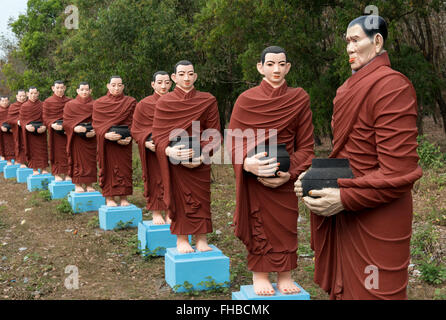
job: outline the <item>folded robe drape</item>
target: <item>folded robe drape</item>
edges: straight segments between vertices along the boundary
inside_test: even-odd
[[[132,143],[126,146],[120,145],[116,142],[105,139],[105,135],[112,126],[126,125],[131,129],[133,115],[137,102],[133,97],[122,95],[114,96],[109,91],[106,95],[94,101],[93,106],[92,125],[96,132],[97,146],[97,158],[99,169],[99,183],[102,190],[102,194],[106,197],[131,195],[133,193],[132,178],[133,171],[132,168]]]
[[[27,131],[25,127],[28,124],[33,121],[43,122],[42,115],[42,102],[39,100],[33,102],[29,100],[23,104],[20,110],[20,114],[19,118],[23,135],[24,148],[26,159],[28,163],[28,167],[32,168],[36,170],[46,168],[48,167],[48,152],[47,135],[46,130],[44,133],[36,135]]]
[[[19,119],[20,113],[20,109],[23,103],[19,102],[14,102],[9,108],[8,116],[7,121],[11,127],[11,131],[13,136],[14,143],[14,147],[15,159],[21,164],[26,164],[26,159],[24,149],[22,133],[21,127],[19,126],[17,122]]]
[[[153,125],[153,139],[156,145],[156,152],[163,178],[164,192],[164,201],[168,208],[168,214],[172,221],[171,228],[171,233],[180,235],[203,234],[212,232],[212,226],[210,206],[210,165],[204,163],[194,169],[189,169],[180,164],[172,164],[165,154],[165,150],[169,143],[170,134],[175,135],[175,129],[185,130],[189,136],[193,135],[199,138],[204,130],[209,129],[220,131],[220,123],[217,102],[213,95],[193,89],[187,93],[178,87],[172,91],[157,100]],[[216,139],[210,139],[200,143],[205,153],[218,148],[221,142]],[[192,132],[192,121],[199,121],[199,131]],[[212,151],[208,154],[212,155]]]
[[[54,94],[52,96],[46,99],[43,103],[43,114],[42,114],[44,123],[47,128],[48,132],[49,158],[51,166],[52,175],[68,174],[68,159],[66,149],[67,140],[66,135],[57,133],[53,130],[51,126],[55,121],[63,119],[63,112],[65,104],[72,99],[65,96],[59,97]]]
[[[165,210],[167,209],[163,199],[164,195],[164,188],[162,182],[162,178],[158,161],[155,153],[146,148],[145,143],[148,137],[152,132],[153,117],[154,117],[156,103],[161,96],[155,93],[145,98],[138,103],[135,110],[132,127],[132,136],[138,144],[141,161],[144,185],[144,195],[147,201],[147,209],[156,211]]]
[[[0,130],[0,154],[7,160],[11,160],[15,158],[15,152],[13,134],[10,132],[4,132]],[[0,125],[1,125],[5,122],[7,122],[8,114],[10,107],[9,105],[7,108],[0,107]]]
[[[63,126],[66,133],[67,140],[66,151],[68,159],[68,174],[72,179],[73,183],[78,184],[90,184],[97,181],[97,167],[96,156],[97,144],[96,137],[90,138],[82,137],[74,132],[74,128],[81,123],[91,123],[92,119],[93,105],[93,101],[92,97],[84,98],[77,96],[76,98],[66,103],[63,115]]]
[[[283,272],[297,268],[297,232],[298,204],[293,185],[298,175],[310,166],[313,155],[313,147],[314,143],[312,118],[309,96],[302,88],[291,88],[285,83],[278,88],[274,88],[264,79],[259,86],[250,89],[241,94],[235,103],[230,122],[226,143],[226,149],[231,155],[236,177],[236,209],[234,217],[235,234],[246,245],[248,252],[248,267],[251,271],[260,272]],[[247,155],[256,145],[273,143],[274,139],[279,143],[285,143],[287,151],[290,155],[290,181],[275,189],[264,186],[253,176],[243,170],[243,162]],[[246,138],[251,129],[255,139]],[[276,134],[270,130],[277,130]]]
[[[408,281],[408,266],[410,259],[410,241],[412,229],[412,201],[411,190],[414,182],[422,176],[422,169],[418,166],[417,143],[417,101],[415,91],[410,81],[403,75],[391,69],[388,54],[383,53],[348,79],[338,90],[334,100],[333,129],[333,151],[330,158],[348,158],[354,174],[355,179],[338,179],[344,211],[332,217],[311,216],[312,234],[311,244],[315,254],[315,282],[328,292],[332,299],[407,299],[406,289]],[[374,284],[370,279],[372,270],[377,270]]]

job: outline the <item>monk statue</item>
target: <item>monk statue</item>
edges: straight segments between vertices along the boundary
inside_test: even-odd
[[[139,146],[139,150],[143,174],[144,188],[144,195],[147,201],[147,209],[152,212],[153,219],[153,223],[157,225],[164,224],[171,224],[170,218],[166,215],[166,219],[163,218],[162,211],[166,211],[167,209],[163,199],[164,191],[159,163],[155,153],[156,147],[152,138],[152,128],[156,103],[161,97],[168,93],[171,87],[172,83],[168,73],[164,71],[158,71],[153,76],[151,84],[154,93],[140,101],[136,107],[133,119],[132,131],[132,135]]]
[[[13,136],[8,123],[7,124],[7,119],[10,106],[9,96],[0,96],[0,122],[1,126],[0,139],[0,153],[5,160],[7,161],[7,165],[11,165],[12,161],[15,157],[15,153]]]
[[[176,85],[173,91],[162,96],[156,103],[155,112],[152,129],[152,134],[160,167],[164,189],[164,201],[168,210],[168,215],[171,220],[171,233],[177,235],[177,249],[179,253],[190,253],[195,251],[188,241],[188,235],[195,235],[196,249],[201,252],[213,250],[207,243],[206,235],[212,232],[212,227],[210,201],[210,163],[209,158],[220,146],[220,141],[213,140],[201,141],[201,135],[204,130],[212,129],[220,131],[220,120],[216,98],[210,94],[196,90],[194,84],[198,77],[191,62],[183,59],[175,65],[174,72],[171,76]],[[174,144],[175,139],[180,131],[186,135],[186,144]],[[209,152],[194,151],[193,145],[187,143],[195,138],[196,144],[202,149],[206,148]],[[192,131],[194,121],[197,129]]]
[[[256,68],[263,78],[261,84],[244,92],[237,99],[232,112],[226,146],[231,155],[236,178],[236,208],[234,218],[235,234],[246,246],[248,253],[248,269],[253,272],[253,285],[256,295],[272,296],[276,293],[269,279],[270,273],[277,273],[277,288],[283,294],[295,294],[301,292],[292,279],[291,271],[297,268],[297,257],[298,241],[297,232],[298,206],[293,190],[293,184],[297,177],[310,166],[314,147],[312,116],[309,95],[301,88],[288,87],[285,78],[291,67],[285,50],[277,46],[271,46],[263,50]],[[268,146],[270,151],[278,148],[278,144],[283,144],[289,156],[289,167],[287,171],[279,170],[281,164],[277,161],[277,157],[269,157],[268,152],[258,152],[257,146]]]
[[[29,167],[33,169],[33,175],[39,175],[39,168],[41,174],[48,174],[47,167],[48,169],[48,154],[47,133],[46,135],[47,127],[43,124],[42,111],[43,108],[42,103],[39,99],[39,92],[37,88],[32,86],[28,90],[27,94],[28,100],[20,107],[19,120],[23,135],[23,141],[26,159]]]
[[[8,115],[7,122],[10,126],[13,137],[14,145],[15,163],[20,165],[21,169],[26,167],[26,159],[24,149],[22,131],[19,122],[20,109],[24,102],[27,100],[26,91],[20,88],[17,93],[16,98],[16,102],[10,105]]]
[[[77,89],[77,97],[66,103],[63,114],[63,127],[65,131],[67,139],[66,151],[68,158],[68,173],[75,185],[75,192],[96,192],[92,185],[97,181],[97,170],[96,153],[97,147],[96,134],[92,126],[93,100],[91,96],[92,91],[88,82],[81,82]]]
[[[130,206],[127,197],[133,193],[132,176],[132,138],[130,132],[132,124],[133,115],[137,102],[133,97],[123,95],[125,86],[120,76],[112,76],[107,86],[108,92],[106,95],[94,101],[93,106],[92,125],[96,133],[97,145],[97,157],[99,168],[99,184],[102,189],[102,193],[106,200],[106,205],[114,207],[118,205],[114,197],[119,197],[119,206]]]
[[[63,129],[62,119],[63,117],[63,111],[66,103],[72,99],[65,97],[66,86],[63,81],[56,80],[51,88],[53,92],[52,96],[46,99],[43,103],[43,117],[44,123],[48,130],[49,157],[52,173],[55,177],[55,181],[63,181],[62,175],[64,175],[66,181],[70,181],[71,178],[68,174],[68,159],[66,149],[67,140],[66,135]]]
[[[332,126],[333,134],[333,150],[329,158],[348,158],[354,175],[354,179],[337,179],[338,188],[327,188],[312,191],[302,200],[311,212],[312,247],[315,252],[315,282],[330,295],[330,299],[407,299],[408,269],[410,258],[410,242],[412,231],[412,197],[411,192],[414,182],[422,176],[422,169],[418,166],[417,143],[417,97],[411,82],[402,74],[392,69],[388,54],[384,48],[388,33],[387,25],[384,19],[378,16],[360,16],[349,23],[346,35],[347,51],[352,74],[337,91],[334,103]],[[295,184],[295,190],[299,198],[303,196],[302,183],[299,179]]]

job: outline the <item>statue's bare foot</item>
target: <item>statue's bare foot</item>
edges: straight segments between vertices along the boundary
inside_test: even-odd
[[[35,170],[33,170],[33,175],[39,175],[40,174],[39,171]]]
[[[299,287],[296,286],[292,278],[291,277],[291,272],[279,272],[278,275],[277,287],[282,294],[297,294],[301,291]]]
[[[156,225],[161,225],[166,224],[165,220],[163,219],[162,214],[158,211],[154,211],[152,214],[153,219],[153,223]]]
[[[111,207],[116,207],[118,206],[116,202],[115,202],[113,198],[106,198],[106,206]]]
[[[7,164],[8,166],[13,164],[12,163],[11,161],[7,161]]]
[[[26,168],[26,165],[24,164],[22,164],[21,163],[20,168]]]
[[[171,224],[172,221],[168,215],[167,213],[166,215],[166,224]]]
[[[96,191],[93,187],[89,186],[87,186],[86,191],[89,192],[95,192]]]
[[[188,236],[186,235],[178,235],[177,238],[177,251],[180,253],[190,253],[194,252],[194,250],[190,244],[189,245]]]
[[[50,173],[46,170],[42,170],[42,174],[47,174]]]
[[[75,192],[77,193],[81,193],[85,192],[84,188],[82,186],[76,185],[75,186]]]
[[[65,179],[65,181],[72,181],[72,178],[68,176],[66,176]]]
[[[130,204],[126,198],[121,198],[120,202],[120,206],[129,206]]]
[[[268,274],[269,273],[261,272],[253,272],[253,283],[254,291],[256,295],[265,296],[271,296],[275,294],[275,291],[269,279]]]
[[[206,234],[199,234],[201,235],[196,235],[196,247],[198,251],[203,252],[208,251],[212,251],[212,248],[208,245],[207,241]]]
[[[62,177],[58,176],[60,175],[55,175],[55,181],[63,181]]]

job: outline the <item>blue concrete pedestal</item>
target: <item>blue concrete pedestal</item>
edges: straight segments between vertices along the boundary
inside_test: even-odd
[[[71,191],[68,195],[68,201],[71,205],[72,209],[74,213],[80,213],[92,211],[97,211],[101,206],[105,205],[105,199],[100,192],[84,192],[78,193]]]
[[[229,262],[229,258],[222,253],[216,246],[210,245],[213,251],[202,252],[196,251],[192,253],[187,253],[183,254],[179,253],[176,248],[167,248],[165,256],[165,279],[175,292],[186,292],[184,285],[186,281],[193,286],[192,290],[198,290],[200,291],[212,289],[212,287],[206,287],[206,281],[215,281],[216,284],[223,287],[228,287],[230,281]]]
[[[16,174],[18,168],[20,168],[20,165],[16,165],[12,164],[14,165],[8,165],[4,166],[3,170],[4,174],[4,178],[7,179],[11,178],[15,178],[17,177]]]
[[[175,248],[177,244],[177,236],[170,233],[170,224],[158,225],[153,224],[152,220],[149,221],[143,221],[138,224],[138,248],[142,251],[142,255],[145,256],[152,254],[159,256],[164,256],[166,252],[166,248]],[[189,243],[191,240],[191,236],[189,236]]]
[[[131,227],[137,227],[138,223],[142,221],[142,210],[134,205],[125,206],[109,207],[104,205],[99,208],[99,224],[101,229],[106,230],[112,230],[116,228]]]
[[[301,289],[300,293],[291,295],[286,294],[282,294],[278,289],[275,283],[272,284],[275,291],[275,294],[272,296],[260,296],[255,294],[253,287],[253,285],[249,285],[241,286],[239,292],[232,292],[232,300],[310,300],[310,296],[308,292],[303,289],[300,285],[295,282],[296,285]]]
[[[55,178],[54,176],[48,173],[46,174],[32,175],[28,176],[27,181],[27,187],[29,191],[47,190],[49,185]]]
[[[3,168],[7,165],[7,161],[5,160],[1,160],[0,163],[0,171],[3,172]]]
[[[33,173],[33,169],[29,168],[18,168],[16,173],[17,177],[17,182],[20,183],[26,183],[27,181],[28,176],[32,175]]]
[[[51,194],[51,198],[54,199],[62,199],[66,197],[69,193],[75,189],[75,185],[70,181],[57,181],[53,180],[49,185],[49,189]]]

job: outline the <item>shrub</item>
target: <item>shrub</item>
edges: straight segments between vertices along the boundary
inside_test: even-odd
[[[446,160],[446,156],[440,150],[439,146],[431,143],[423,136],[419,136],[417,139],[419,145],[417,151],[420,159],[419,164],[424,168],[429,168],[436,169],[443,168],[445,164]]]

